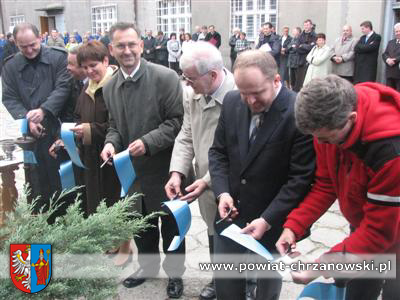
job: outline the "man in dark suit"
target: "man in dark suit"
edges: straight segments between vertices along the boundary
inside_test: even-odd
[[[355,53],[355,63],[354,80],[354,84],[370,81],[374,82],[376,81],[377,65],[377,59],[381,40],[381,36],[373,31],[372,23],[369,21],[365,21],[360,24],[361,30],[364,35],[360,38],[354,49]]]
[[[387,85],[399,91],[400,91],[400,70],[399,66],[400,58],[400,23],[396,23],[394,27],[395,39],[390,40],[387,45],[385,52],[381,55],[386,65],[386,75]]]
[[[155,40],[155,59],[156,63],[162,65],[166,67],[168,67],[168,56],[167,43],[168,41],[166,37],[162,31],[159,31],[156,39]]]
[[[279,66],[280,56],[281,46],[280,37],[273,33],[272,29],[273,27],[272,23],[268,22],[267,22],[262,25],[262,32],[260,35],[259,42],[256,46],[257,49],[261,48],[264,44],[268,43],[271,49],[270,53],[274,58],[278,66]]]
[[[155,53],[156,40],[153,36],[152,34],[152,30],[148,30],[147,32],[146,30],[146,36],[143,41],[144,42],[143,53],[143,58],[147,60],[148,61],[155,63],[156,58]]]
[[[311,136],[302,135],[295,126],[294,109],[295,93],[282,86],[275,61],[271,55],[259,50],[251,50],[243,53],[236,60],[234,71],[234,78],[239,91],[231,91],[225,96],[213,144],[209,152],[209,168],[213,190],[219,202],[217,219],[226,218],[230,210],[229,219],[215,226],[217,232],[230,225],[230,221],[242,228],[249,224],[243,231],[258,239],[269,251],[274,252],[276,242],[282,230],[282,225],[287,215],[300,201],[309,190],[313,178],[315,158]],[[215,233],[214,238],[215,263],[228,262],[237,263],[253,261],[245,254],[247,249],[227,238]],[[216,276],[217,299],[245,299],[245,278],[221,278],[217,271]],[[257,275],[257,299],[278,299],[282,283],[281,277],[275,272],[265,272]],[[230,261],[226,254],[235,254],[235,261]]]
[[[281,47],[280,54],[280,58],[279,73],[281,77],[282,82],[285,83],[286,81],[286,85],[288,88],[289,84],[289,78],[288,61],[289,47],[288,47],[292,40],[292,38],[289,34],[289,28],[290,27],[287,26],[283,27],[282,35],[280,38]]]

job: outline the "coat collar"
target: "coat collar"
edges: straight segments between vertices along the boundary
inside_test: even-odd
[[[37,55],[41,55],[40,56],[39,62],[46,64],[50,64],[49,54],[50,50],[48,47],[41,45],[40,53]],[[29,64],[29,60],[21,53],[19,51],[19,58],[20,62],[18,65],[18,70],[21,71]]]
[[[140,66],[138,71],[135,74],[130,80],[130,81],[137,82],[146,72],[148,63],[145,59],[141,58],[140,62]],[[123,83],[127,81],[124,77],[120,68],[116,75],[117,77],[116,87],[118,88],[122,86]]]
[[[233,75],[231,72],[224,68],[225,76],[225,78],[223,82],[217,91],[212,95],[212,99],[216,102],[217,102],[221,105],[222,105],[225,95],[230,91],[236,89],[236,87]],[[205,104],[206,103],[204,94],[195,94],[192,98],[197,101],[203,100]],[[212,102],[208,103],[209,104]]]
[[[283,118],[283,113],[288,109],[288,90],[283,86],[270,108],[268,112],[265,113],[263,123],[251,148],[252,149],[248,149],[249,137],[249,128],[250,112],[246,104],[241,103],[237,110],[238,130],[239,150],[242,163],[242,174],[245,170],[257,156],[264,146],[269,140],[282,120]]]

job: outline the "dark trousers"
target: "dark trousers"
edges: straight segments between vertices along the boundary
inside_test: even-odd
[[[247,249],[228,238],[225,237],[215,233],[214,238],[214,257],[215,263],[228,263],[224,258],[227,254],[233,254],[239,261],[229,261],[229,263],[235,263],[236,268],[240,263],[247,262],[252,262],[249,258],[249,253]],[[238,278],[221,278],[217,273],[215,279],[216,291],[218,300],[242,300],[246,299],[246,276],[241,276],[238,272]],[[282,285],[282,277],[276,272],[271,271],[270,278],[263,278],[262,276],[258,276],[257,281],[257,285],[256,300],[278,300]],[[266,262],[265,259],[256,255],[254,256],[257,260],[257,263]],[[272,243],[269,243],[272,245],[265,245],[269,249],[274,249]]]
[[[382,290],[382,300],[400,300],[400,260],[397,258],[396,267],[396,278],[383,280],[381,279],[355,279],[348,282],[346,286],[346,300],[356,300],[360,299],[371,300],[376,300]]]
[[[339,76],[342,78],[347,80],[351,83],[353,84],[354,81],[353,76]]]
[[[400,92],[400,79],[396,78],[387,78],[387,85]]]
[[[289,68],[289,76],[290,88],[293,89],[294,89],[296,82],[296,69],[298,68]]]
[[[299,66],[295,71],[296,80],[295,85],[293,88],[293,89],[295,92],[299,92],[303,85],[303,84],[308,67],[307,65],[302,65],[304,66]]]
[[[179,75],[181,74],[179,66],[179,62],[169,62],[169,68],[172,69]]]
[[[161,259],[159,249],[159,243],[160,233],[158,224],[159,218],[154,218],[149,222],[154,226],[139,234],[140,235],[134,238],[138,250],[138,261],[140,266],[144,271],[145,277],[155,277],[159,271]],[[171,278],[182,277],[185,270],[184,262],[185,260],[185,241],[184,239],[176,251],[167,251],[174,236],[179,235],[177,226],[173,216],[169,214],[161,217],[161,230],[163,250],[166,256],[162,265],[165,272]],[[142,201],[143,215],[147,214],[143,197],[136,201]]]

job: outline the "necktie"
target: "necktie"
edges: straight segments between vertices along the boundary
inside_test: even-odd
[[[262,120],[263,115],[262,113],[258,113],[258,114],[253,115],[251,127],[252,126],[254,127],[252,128],[249,140],[249,148],[253,145],[256,138],[258,132],[262,124],[263,118]]]

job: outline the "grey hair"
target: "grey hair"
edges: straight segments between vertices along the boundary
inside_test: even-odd
[[[275,60],[272,55],[264,51],[260,50],[247,50],[240,54],[237,58],[235,62],[233,67],[233,71],[240,69],[252,67],[258,68],[265,77],[269,80],[273,80],[278,73],[278,69]]]
[[[199,41],[189,45],[185,51],[182,55],[180,59],[180,67],[182,70],[186,70],[194,66],[199,74],[204,74],[212,70],[222,70],[224,66],[222,56],[219,50],[215,46],[208,42]]]
[[[394,26],[395,31],[397,27],[400,27],[400,22],[396,23]]]
[[[354,88],[352,84],[336,75],[328,75],[327,77],[314,79],[301,89],[297,96],[295,103],[295,118],[297,127],[304,133],[309,134],[319,129],[325,128],[329,130],[340,129],[346,124],[349,114],[357,109],[357,96]]]

